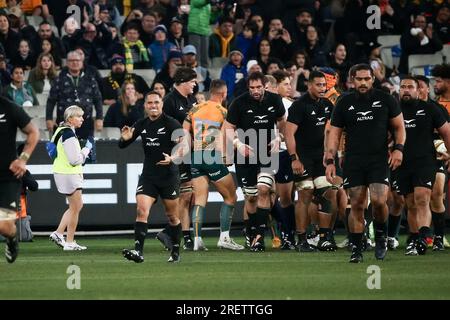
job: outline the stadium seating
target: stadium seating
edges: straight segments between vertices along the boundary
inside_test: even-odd
[[[99,72],[102,78],[103,78],[107,76],[108,76],[111,71],[112,70],[106,69],[98,69]]]
[[[48,94],[36,94],[36,96],[39,102],[39,105],[44,106],[46,105],[48,97]]]
[[[45,117],[45,112],[46,108],[45,104],[43,105],[28,107],[23,107],[24,109],[30,117],[34,118],[35,117]]]
[[[409,55],[408,60],[409,72],[414,75],[422,75],[429,76],[430,71],[432,66],[443,63],[443,53],[444,52],[440,51],[432,54]]]
[[[383,46],[381,47],[390,47],[401,44],[400,43],[400,39],[401,35],[380,35],[382,36],[378,36],[377,41],[379,43]]]
[[[95,131],[95,133],[94,135],[96,139],[103,140],[119,140],[121,136],[120,130],[119,128],[111,127],[104,127],[102,131]]]
[[[447,44],[443,46],[443,50],[442,51],[445,58],[445,62],[448,63],[450,60],[450,44]]]
[[[156,74],[155,75],[155,70],[151,69],[134,69],[134,73],[141,76],[147,83],[150,87],[152,84]]]
[[[228,58],[216,57],[211,59],[211,68],[219,68],[221,69],[227,64],[229,60]]]

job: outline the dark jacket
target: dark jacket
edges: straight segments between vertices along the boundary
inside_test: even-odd
[[[133,126],[135,122],[140,119],[144,118],[144,108],[142,100],[138,100],[134,106],[130,106],[127,116],[122,113],[122,103],[120,102],[115,103],[110,106],[105,116],[104,121],[104,127],[114,127],[121,128],[125,126]]]
[[[47,100],[46,113],[46,120],[53,120],[53,110],[57,104],[57,117],[56,119],[57,123],[62,122],[65,109],[68,107],[75,104],[81,107],[84,111],[84,122],[81,128],[77,129],[77,134],[79,137],[84,139],[93,135],[94,128],[93,119],[93,111],[95,108],[96,114],[96,119],[103,119],[102,98],[95,77],[82,72],[79,77],[78,82],[78,86],[75,85],[74,79],[67,71],[63,70],[53,83]]]

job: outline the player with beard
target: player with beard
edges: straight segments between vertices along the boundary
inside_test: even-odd
[[[365,64],[360,64],[351,69],[351,76],[356,90],[340,98],[333,111],[329,135],[324,155],[327,180],[332,184],[336,175],[335,158],[342,133],[345,129],[346,134],[345,155],[345,161],[343,167],[344,187],[348,192],[351,204],[351,210],[349,218],[350,240],[353,246],[350,263],[359,263],[363,261],[362,250],[362,240],[364,229],[364,208],[369,190],[375,229],[375,257],[380,260],[384,259],[386,252],[386,225],[388,210],[386,203],[389,183],[389,167],[396,169],[402,162],[402,152],[406,137],[403,117],[397,101],[391,96],[384,92],[373,88],[374,77],[371,67]],[[392,129],[395,143],[393,152],[388,156],[388,132]]]
[[[274,155],[279,151],[280,138],[277,131],[284,133],[285,119],[285,110],[280,95],[265,91],[266,78],[261,72],[254,72],[248,78],[248,91],[235,99],[230,106],[224,126],[226,141],[227,163],[231,157],[230,153],[233,149],[231,145],[235,146],[238,154],[235,160],[236,174],[247,200],[246,204],[253,237],[251,251],[256,252],[265,250],[264,238],[266,226],[271,206],[271,195],[275,182],[274,175],[278,169],[278,156]]]
[[[432,75],[435,79],[434,91],[437,96],[436,102],[442,105],[447,109],[448,113],[450,113],[450,64],[443,64],[441,65],[436,65],[432,71]]]
[[[426,239],[430,234],[431,213],[430,208],[431,191],[436,177],[436,151],[434,145],[434,130],[436,129],[443,140],[448,150],[450,147],[450,126],[437,106],[433,104],[429,104],[419,98],[418,88],[419,84],[416,78],[409,76],[405,76],[400,83],[400,91],[401,107],[406,128],[407,138],[404,149],[404,156],[402,164],[397,170],[396,176],[396,180],[400,193],[405,196],[408,213],[413,221],[419,232],[410,234],[411,239],[414,243],[417,253],[422,255],[426,253],[427,247],[427,243]],[[408,247],[406,254],[413,255]],[[448,160],[448,155],[442,156]]]

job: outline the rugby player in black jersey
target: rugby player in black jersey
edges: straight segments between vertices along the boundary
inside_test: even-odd
[[[135,228],[135,250],[124,249],[123,254],[126,259],[139,263],[144,261],[143,251],[145,238],[147,233],[150,210],[160,196],[161,197],[169,222],[168,233],[173,244],[168,262],[179,262],[179,254],[181,223],[178,215],[180,182],[178,166],[174,162],[175,155],[171,155],[176,145],[182,141],[183,131],[178,121],[162,112],[163,104],[161,96],[156,92],[152,91],[147,94],[145,100],[145,110],[148,116],[140,120],[131,128],[127,126],[123,127],[119,144],[119,148],[125,148],[141,136],[145,157],[143,170],[136,191],[137,213]]]
[[[246,197],[246,205],[250,224],[253,231],[253,239],[250,250],[255,252],[265,250],[264,237],[268,217],[271,207],[271,199],[270,195],[275,183],[274,175],[278,170],[278,155],[279,145],[281,140],[278,131],[284,134],[285,118],[285,108],[284,108],[280,95],[265,91],[266,77],[260,72],[254,72],[247,78],[249,91],[234,99],[229,108],[224,126],[227,144],[226,148],[227,156],[227,163],[232,155],[229,154],[234,143],[237,150],[237,156],[235,160],[236,173],[238,181]]]
[[[164,97],[163,104],[163,110],[165,114],[172,117],[178,121],[181,126],[192,107],[197,101],[193,94],[197,81],[197,74],[193,69],[186,67],[180,67],[176,69],[174,77],[174,89]],[[184,243],[183,248],[186,250],[193,250],[194,245],[190,233],[190,221],[189,214],[192,197],[192,186],[191,165],[183,163],[179,165],[180,179],[180,191],[179,208],[180,212],[179,215],[182,225]],[[168,234],[167,226],[164,230],[157,234],[157,238],[170,250],[172,245]]]
[[[343,183],[344,187],[348,192],[351,204],[351,212],[349,218],[350,241],[353,245],[350,263],[356,263],[362,262],[362,240],[364,229],[364,207],[369,189],[375,230],[375,258],[384,259],[387,250],[386,241],[388,209],[386,203],[389,183],[389,167],[396,169],[402,162],[404,145],[406,136],[403,118],[398,103],[393,97],[382,91],[373,88],[374,76],[371,67],[365,64],[358,64],[351,69],[351,76],[356,90],[340,98],[333,111],[331,121],[330,131],[324,156],[324,161],[328,181],[332,184],[336,171],[334,161],[342,132],[346,131],[345,159],[343,170],[344,179]],[[395,143],[393,152],[388,156],[388,132],[392,130]]]
[[[324,144],[327,123],[330,119],[333,105],[328,99],[323,98],[326,90],[326,79],[323,73],[316,71],[312,71],[309,76],[307,93],[293,103],[290,109],[286,129],[286,142],[291,159],[294,178],[299,195],[296,211],[296,226],[298,237],[298,251],[303,252],[310,252],[316,250],[307,242],[306,231],[308,224],[308,210],[314,196],[320,206],[319,215],[320,239],[318,243],[318,248],[323,251],[336,251],[336,245],[330,240],[331,234],[330,224],[333,210],[336,210],[336,189],[332,189],[332,184],[326,180],[323,162]]]
[[[431,235],[430,228],[431,219],[430,200],[433,186],[436,176],[436,151],[434,145],[434,130],[436,129],[445,144],[446,148],[450,150],[450,126],[437,105],[428,103],[419,99],[418,80],[411,76],[405,76],[400,83],[400,91],[401,107],[404,119],[407,137],[403,153],[404,155],[402,165],[397,169],[396,180],[400,193],[405,196],[409,219],[417,229],[419,233],[412,233],[410,237],[418,254],[426,254],[427,244],[426,238]],[[412,255],[408,248],[406,254]],[[444,156],[448,161],[448,153]]]

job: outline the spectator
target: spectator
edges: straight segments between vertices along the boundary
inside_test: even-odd
[[[178,17],[173,17],[170,23],[169,29],[169,33],[168,38],[170,42],[174,44],[179,51],[183,51],[181,50],[186,46],[188,42],[187,39],[187,35],[185,34],[182,22]]]
[[[54,59],[55,64],[55,68],[58,70],[60,70],[62,66],[62,58],[58,53],[53,47],[51,42],[49,40],[45,39],[41,41],[41,53],[48,54],[52,55]]]
[[[275,72],[284,68],[281,61],[275,58],[270,58],[267,65],[267,70],[266,74],[268,75],[272,75]]]
[[[139,38],[139,27],[134,24],[130,24],[126,26],[124,36],[123,43],[113,47],[110,56],[117,54],[121,56],[125,57],[127,71],[131,73],[135,69],[146,69],[151,68],[151,64],[147,49]]]
[[[51,83],[57,76],[57,73],[54,62],[53,58],[50,54],[42,53],[38,56],[36,67],[31,70],[29,75],[28,82],[32,87],[35,93],[42,94],[42,93],[46,94],[50,93]]]
[[[235,98],[246,92],[248,92],[247,83],[247,79],[249,75],[255,72],[262,72],[262,68],[261,67],[256,60],[249,60],[246,65],[247,75],[246,77],[240,80],[236,83],[233,95],[234,97]]]
[[[228,90],[227,95],[227,100],[230,101],[233,97],[234,89],[237,82],[247,76],[247,71],[243,64],[243,56],[241,52],[237,50],[235,50],[229,53],[229,62],[222,68],[220,79],[225,81],[227,85]]]
[[[258,34],[258,28],[255,22],[249,22],[244,25],[243,32],[239,34],[236,39],[236,48],[243,53],[244,57],[244,61],[247,62],[252,57],[256,56],[258,51],[258,45],[262,39]]]
[[[258,64],[262,69],[264,74],[267,72],[267,68],[269,61],[271,57],[271,47],[270,43],[268,39],[262,39],[259,45],[258,55],[256,56]]]
[[[7,60],[11,59],[15,54],[16,56],[18,45],[19,47],[20,36],[18,33],[11,30],[8,18],[6,14],[0,12],[0,41],[5,51],[5,57]]]
[[[12,70],[12,80],[10,84],[3,88],[3,95],[13,101],[17,104],[21,106],[25,106],[29,107],[35,105],[40,105],[37,99],[33,88],[28,83],[24,81],[24,71],[23,67],[19,66],[15,66]]]
[[[229,56],[229,53],[235,49],[235,37],[233,31],[233,19],[227,17],[223,17],[219,22],[219,27],[215,29],[213,34],[210,36],[209,53],[210,58],[220,57],[224,58]]]
[[[146,93],[150,91],[148,86],[144,79],[140,76],[133,73],[128,73],[125,68],[125,60],[122,56],[114,55],[111,60],[111,71],[110,75],[103,78],[101,82],[102,91],[103,97],[103,105],[111,105],[118,102],[119,92],[125,82],[132,82],[137,95],[138,99],[142,99]]]
[[[135,87],[134,82],[130,81],[125,81],[122,86],[120,91],[120,95],[118,101],[110,106],[105,116],[104,123],[104,127],[116,127],[121,129],[124,126],[133,126],[136,121],[144,117],[144,108],[142,99],[139,99],[138,94]]]
[[[102,78],[100,73],[96,67],[88,64],[86,62],[85,53],[83,48],[79,46],[77,46],[75,50],[80,56],[82,64],[82,72],[83,72],[88,76],[95,77],[96,81],[101,93],[102,93]],[[66,70],[69,68],[65,67],[63,68]]]
[[[55,123],[53,120],[53,112],[56,105],[57,107],[57,113],[56,122],[59,123],[64,120],[64,112],[69,106],[78,105],[84,110],[84,121],[82,126],[76,131],[78,136],[83,139],[87,138],[94,135],[94,123],[93,112],[95,108],[96,115],[95,128],[100,131],[103,126],[103,114],[101,94],[94,76],[82,72],[82,58],[78,52],[72,50],[67,57],[67,70],[63,70],[53,82],[47,102],[46,111],[47,128],[50,132],[54,132]]]
[[[308,89],[307,84],[311,68],[309,57],[305,50],[299,50],[295,55],[295,63],[297,67],[296,73],[291,83],[291,87],[301,94],[305,93]],[[296,98],[299,95],[295,95]]]
[[[87,23],[86,27],[83,33],[82,39],[80,39],[77,45],[83,48],[86,58],[86,64],[94,66],[98,69],[108,69],[108,59],[106,50],[107,50],[112,38],[108,28],[104,22],[100,22],[99,24],[95,25],[91,23]]]
[[[39,53],[43,52],[42,48],[44,40],[47,40],[51,45],[51,53],[54,59],[57,66],[61,67],[62,65],[60,59],[64,58],[66,54],[62,40],[56,37],[53,33],[51,26],[46,20],[40,23],[38,30],[38,39],[35,44],[36,48],[34,48],[34,52]]]
[[[62,41],[66,52],[70,52],[70,51],[74,50],[77,44],[83,36],[83,32],[82,32],[78,23],[73,17],[69,17],[64,23],[64,30],[65,34],[62,38]]]
[[[206,102],[205,92],[200,92],[200,91],[195,94],[196,101],[197,99],[197,104],[199,105],[205,102]]]
[[[270,42],[271,50],[271,56],[272,56],[281,60],[285,59],[287,57],[291,57],[294,51],[294,44],[292,40],[289,32],[284,28],[281,20],[277,18],[271,20],[267,37]]]
[[[253,14],[250,18],[250,21],[256,23],[256,24],[258,28],[257,35],[260,39],[263,38],[264,34],[264,21],[261,15],[257,14]]]
[[[188,21],[188,27],[189,43],[193,45],[198,49],[200,60],[199,62],[202,67],[208,68],[208,56],[210,56],[210,50],[209,37],[211,33],[210,25],[211,13],[211,6],[208,0],[191,0],[190,5],[190,9]],[[225,57],[227,56],[225,53]]]
[[[164,98],[167,92],[167,90],[163,83],[159,82],[153,82],[152,87],[151,85],[150,91],[154,91],[158,93],[161,97],[162,98]]]
[[[443,48],[442,43],[433,28],[432,24],[427,24],[426,19],[424,15],[416,15],[412,28],[408,29],[401,37],[400,42],[402,50],[399,67],[400,73],[409,74],[408,59],[409,55],[414,54],[433,54]]]
[[[157,18],[154,12],[146,12],[143,16],[141,21],[140,22],[141,29],[140,34],[140,39],[143,43],[145,47],[148,47],[154,40],[154,30],[157,25]]]
[[[168,60],[163,67],[160,72],[156,74],[155,78],[153,83],[162,83],[165,87],[168,92],[172,89],[174,82],[174,78],[175,72],[178,66],[182,65],[182,56],[181,52],[175,51],[171,51],[169,54]]]
[[[306,35],[307,31],[307,27],[313,23],[313,16],[311,11],[308,7],[299,9],[295,18],[295,24],[289,30],[296,48],[300,48],[304,47],[307,41],[307,37]]]
[[[30,46],[28,40],[22,39],[19,44],[18,52],[11,58],[11,64],[15,66],[19,66],[23,67],[24,70],[31,70],[36,64],[36,58],[35,54],[31,51]]]
[[[117,26],[112,23],[111,22],[108,26],[109,31],[111,34],[111,38],[112,38],[111,42],[108,47],[107,50],[108,57],[109,57],[109,53],[111,53],[113,48],[115,47],[119,47],[121,43],[121,40],[119,35]]]
[[[8,70],[6,61],[4,55],[1,55],[0,53],[0,84],[1,86],[5,86],[9,84],[11,81],[11,76],[9,71]]]
[[[106,13],[105,11],[108,11],[107,16],[112,23],[117,26],[120,26],[122,22],[118,8],[108,0],[99,0],[97,1],[93,1],[95,2],[94,7],[94,18],[95,18],[95,14],[97,11],[99,15],[98,17],[99,19],[94,19],[97,20],[101,20],[106,19]],[[98,7],[98,10],[95,8]],[[106,6],[106,10],[105,9]]]
[[[188,45],[182,50],[183,57],[182,57],[184,65],[191,68],[196,72],[197,76],[197,87],[193,90],[197,90],[200,92],[204,92],[209,91],[211,80],[210,75],[208,69],[205,68],[199,65],[196,57],[197,53],[196,48],[192,45]]]
[[[317,28],[313,25],[309,25],[307,28],[307,43],[305,49],[311,59],[311,63],[312,67],[316,66],[321,67],[327,65],[325,53],[323,49],[322,42],[319,36]]]
[[[443,44],[450,44],[449,22],[450,18],[450,11],[449,4],[443,4],[439,9],[436,16],[434,23],[434,28],[439,38]]]
[[[171,50],[177,50],[174,44],[169,42],[167,38],[167,28],[163,25],[158,25],[154,30],[155,35],[155,39],[149,47],[149,50],[152,62],[153,68],[155,72],[159,72],[164,64],[167,60],[168,55]]]
[[[351,66],[349,62],[346,60],[347,56],[346,48],[344,44],[340,43],[337,43],[334,48],[330,54],[331,62],[330,60],[329,66],[335,70],[338,73],[339,77],[339,81],[338,85],[341,89],[344,85],[345,78]]]
[[[367,46],[367,54],[369,58],[369,64],[373,71],[374,77],[375,75],[374,87],[379,87],[382,82],[387,78],[387,69],[381,59],[381,44],[375,41],[371,41]]]

